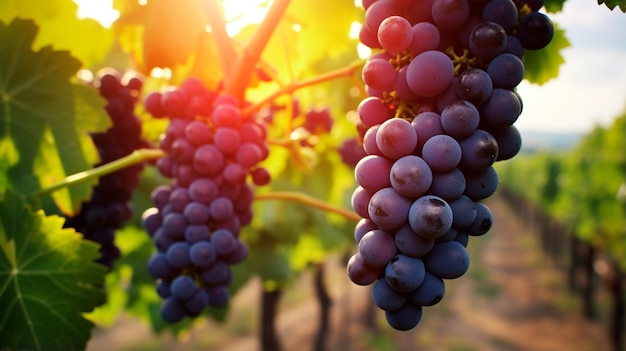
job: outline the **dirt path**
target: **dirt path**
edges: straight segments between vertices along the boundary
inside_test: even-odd
[[[325,349],[331,351],[417,350],[444,351],[609,351],[606,334],[602,324],[589,322],[582,318],[577,301],[566,292],[565,283],[542,256],[534,236],[500,199],[494,197],[488,204],[494,215],[495,225],[487,235],[471,239],[468,247],[472,261],[469,270],[463,277],[446,282],[446,296],[438,305],[426,308],[421,322],[413,331],[399,332],[387,327],[382,311],[374,310],[374,316],[379,328],[369,330],[365,324],[371,304],[369,287],[355,286],[346,279],[344,266],[340,259],[329,260],[327,284],[334,303],[331,312],[331,325]],[[253,281],[235,296],[232,310],[226,324],[222,326],[209,322],[194,329],[185,340],[175,341],[169,336],[155,336],[144,326],[131,320],[124,319],[114,328],[106,332],[97,333],[89,347],[88,351],[111,350],[173,350],[250,351],[259,350],[257,333],[260,307],[260,282]],[[277,327],[284,351],[311,351],[318,321],[317,301],[313,298],[312,280],[309,274],[305,274],[283,295]]]

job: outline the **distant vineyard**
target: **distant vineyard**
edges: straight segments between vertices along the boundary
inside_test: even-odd
[[[500,192],[522,213],[528,216],[529,225],[539,226],[543,247],[556,264],[567,270],[571,290],[582,295],[584,312],[587,317],[596,317],[595,290],[598,284],[594,280],[598,274],[611,293],[611,337],[617,351],[622,349],[624,330],[624,291],[626,260],[626,112],[616,119],[610,127],[605,128],[598,126],[588,134],[570,151],[544,153],[540,152],[522,155],[506,165],[498,165],[502,186]]]

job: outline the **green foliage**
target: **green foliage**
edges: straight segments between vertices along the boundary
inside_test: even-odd
[[[620,12],[626,13],[626,0],[597,0],[597,1],[599,5],[603,4],[611,10],[613,10],[617,7],[622,11]]]
[[[90,19],[78,19],[76,15],[77,5],[71,0],[48,0],[44,1],[34,0],[2,0],[0,4],[0,21],[9,22],[15,18],[26,18],[34,20],[41,30],[33,42],[33,49],[37,50],[47,46],[53,45],[55,50],[67,50],[87,67],[91,67],[101,62],[109,52],[114,42],[114,33],[104,27],[94,20]]]
[[[500,178],[504,186],[525,197],[548,214],[568,227],[573,234],[610,254],[626,269],[626,204],[619,194],[620,189],[626,185],[626,112],[618,117],[610,127],[606,128],[598,126],[585,136],[574,149],[563,155],[551,154],[540,154],[522,155],[509,162],[498,164]]]
[[[56,216],[47,216],[41,211],[33,211],[27,204],[24,198],[12,191],[8,191],[0,203],[0,348],[5,349],[52,350],[52,349],[83,350],[90,337],[93,324],[83,317],[82,313],[91,311],[95,306],[104,301],[104,292],[101,288],[104,281],[105,267],[92,262],[98,257],[98,246],[83,240],[79,234],[70,229],[62,229],[63,219]]]
[[[565,0],[545,0],[544,2],[544,6],[547,12],[554,13],[562,11]]]
[[[0,48],[0,140],[0,149],[3,155],[12,155],[7,158],[10,169],[7,175],[13,187],[26,194],[33,194],[41,188],[63,180],[67,176],[91,168],[97,161],[97,153],[88,133],[107,129],[109,122],[103,108],[103,101],[94,90],[71,83],[70,79],[80,67],[80,62],[65,51],[57,51],[48,46],[42,48],[38,51],[32,51],[31,46],[38,30],[33,21],[16,19],[8,24],[0,22],[0,40],[3,44]],[[66,213],[72,213],[81,201],[89,197],[92,184],[88,182],[69,189],[65,189],[52,194],[58,206]]]
[[[559,28],[555,22],[555,30],[553,39],[546,47],[540,50],[524,50],[524,55],[525,77],[529,82],[541,85],[558,76],[560,67],[565,61],[561,54],[562,50],[570,46],[570,42],[565,35],[565,31]]]

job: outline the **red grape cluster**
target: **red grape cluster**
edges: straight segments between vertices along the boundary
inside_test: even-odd
[[[494,162],[511,158],[521,149],[521,135],[513,125],[522,112],[522,101],[515,89],[524,77],[524,50],[540,50],[552,40],[554,29],[549,17],[537,11],[544,5],[541,1],[506,0],[364,0],[365,18],[360,34],[361,42],[374,50],[361,71],[369,95],[358,106],[358,125],[365,154],[355,165],[355,177],[359,184],[352,197],[353,208],[362,218],[354,230],[358,249],[348,262],[348,275],[353,282],[360,285],[374,284],[372,295],[375,305],[384,310],[389,325],[400,330],[410,330],[420,322],[423,307],[437,304],[444,296],[444,280],[460,277],[469,268],[469,256],[466,249],[469,237],[485,234],[492,225],[492,214],[482,201],[496,192],[498,178],[493,166]]]
[[[139,178],[144,166],[140,163],[103,176],[99,179],[98,184],[94,187],[91,199],[83,203],[79,213],[72,217],[67,218],[65,226],[74,228],[83,235],[85,239],[92,240],[100,244],[100,257],[97,262],[104,264],[110,269],[120,252],[114,241],[115,237],[115,231],[131,218],[133,213],[130,203],[134,190],[139,186]],[[134,111],[143,81],[135,72],[122,73],[111,69],[105,69],[97,73],[97,79],[90,83],[98,88],[100,95],[108,101],[105,108],[112,123],[111,127],[104,132],[96,133],[91,135],[93,141],[98,150],[101,162],[97,166],[111,162],[128,155],[138,149],[150,147],[148,143],[141,138],[141,123]]]
[[[196,317],[207,307],[221,307],[227,304],[229,297],[228,287],[232,279],[230,265],[242,262],[248,254],[247,246],[239,237],[241,227],[250,223],[252,216],[253,189],[246,181],[250,177],[255,185],[265,185],[271,180],[267,170],[257,165],[268,156],[265,125],[253,116],[243,116],[239,101],[228,95],[221,95],[207,89],[199,79],[189,78],[179,88],[162,93],[154,92],[147,96],[145,102],[146,110],[156,118],[169,118],[169,126],[160,141],[160,147],[168,154],[157,162],[158,169],[163,176],[174,179],[171,184],[158,186],[152,193],[154,207],[146,210],[143,216],[144,227],[154,241],[157,251],[150,259],[148,269],[157,280],[157,291],[163,299],[162,316],[165,321],[175,323],[187,316]]]

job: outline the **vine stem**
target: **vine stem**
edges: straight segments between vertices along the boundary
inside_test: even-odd
[[[233,65],[237,57],[237,53],[233,44],[233,42],[226,30],[226,24],[223,15],[223,11],[218,0],[211,0],[207,1],[203,1],[206,15],[217,46],[217,51],[219,55],[220,62],[224,77],[224,84],[227,90],[232,89],[233,79]]]
[[[278,97],[284,94],[290,94],[297,90],[336,79],[348,77],[352,77],[357,70],[364,64],[364,60],[357,60],[349,65],[314,77],[293,82],[282,87],[262,100],[250,106],[243,110],[243,115],[248,115],[258,110],[266,104],[274,100]]]
[[[235,63],[231,88],[227,87],[227,91],[237,98],[243,101],[246,89],[248,85],[253,72],[266,45],[278,24],[282,18],[291,0],[276,0],[272,4],[265,17],[251,39],[244,45],[242,54],[237,59]]]
[[[293,191],[278,191],[265,194],[256,194],[254,198],[256,200],[281,200],[292,201],[310,206],[328,212],[335,213],[355,222],[361,220],[361,217],[351,211],[335,206],[323,201],[301,192]]]
[[[40,190],[37,194],[39,196],[44,196],[52,193],[60,189],[71,186],[106,175],[135,164],[149,160],[161,158],[167,154],[164,151],[159,149],[138,149],[128,155],[111,162],[102,165],[86,171],[84,171],[68,176],[61,181],[53,185]]]

